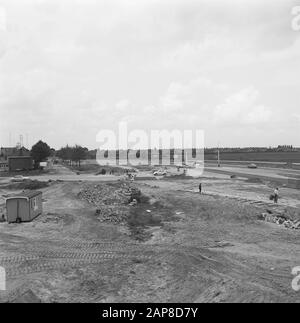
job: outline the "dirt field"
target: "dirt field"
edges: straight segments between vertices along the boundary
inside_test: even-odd
[[[240,180],[207,177],[202,179],[204,194],[200,196],[197,190],[199,180],[142,180],[134,183],[93,181],[53,182],[43,189],[44,214],[30,223],[16,224],[0,223],[0,266],[6,267],[8,292],[0,292],[0,302],[8,301],[81,302],[300,302],[300,293],[293,290],[291,284],[293,277],[291,273],[292,268],[300,265],[300,230],[292,230],[276,224],[258,220],[258,215],[264,212],[284,213],[295,220],[299,218],[300,190],[286,189],[281,190],[282,198],[278,207],[271,206],[268,195],[272,187],[261,183],[252,183]],[[96,186],[107,197],[100,203],[118,206],[122,202],[123,212],[122,221],[116,223],[105,220],[95,213],[97,206],[80,197],[83,190],[92,189]],[[140,190],[145,198],[139,204],[131,206],[113,196],[123,186]],[[15,192],[1,186],[0,195]]]

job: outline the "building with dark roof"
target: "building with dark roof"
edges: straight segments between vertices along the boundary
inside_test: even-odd
[[[1,147],[0,150],[0,159],[4,160],[8,160],[9,157],[18,156],[30,156],[30,151],[24,147],[19,148],[17,147]]]

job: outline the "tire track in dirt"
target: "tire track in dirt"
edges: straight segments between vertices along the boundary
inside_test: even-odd
[[[56,256],[52,258],[39,258],[35,259],[28,257],[28,259],[24,261],[19,258],[21,257],[13,257],[8,260],[6,268],[6,274],[8,278],[13,278],[21,275],[42,272],[49,270],[64,268],[74,267],[86,265],[102,263],[103,261],[107,261],[119,259],[137,259],[146,261],[151,259],[151,257],[146,255],[122,254],[82,254],[84,253],[76,254],[71,254],[61,253],[52,256]],[[3,265],[4,264],[2,260],[0,260],[0,264]]]
[[[40,249],[49,250],[47,249],[53,250],[53,248],[57,249],[72,250],[81,250],[85,251],[92,250],[96,250],[116,252],[120,251],[144,251],[151,250],[149,246],[143,245],[136,243],[113,243],[108,241],[90,240],[89,241],[78,239],[66,240],[56,241],[58,240],[52,241],[53,240],[41,241],[35,242],[29,246],[26,250],[42,250]]]
[[[127,244],[113,243],[105,241],[94,240],[88,241],[77,239],[75,240],[53,241],[44,241],[40,243],[36,241],[24,250],[26,254],[4,257],[0,257],[0,266],[6,267],[7,276],[11,277],[54,269],[62,267],[71,267],[91,264],[95,264],[114,259],[130,259],[147,260],[152,259],[153,255],[149,246],[143,246],[136,244]]]

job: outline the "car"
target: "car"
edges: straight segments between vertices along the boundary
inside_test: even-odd
[[[252,169],[257,169],[258,168],[256,164],[253,163],[247,166],[249,167],[247,168]]]
[[[167,173],[167,171],[163,170],[160,170],[156,171],[152,174],[155,176],[165,176]]]
[[[11,182],[23,182],[30,179],[28,178],[30,177],[25,177],[21,175],[18,175],[14,176],[11,180]]]

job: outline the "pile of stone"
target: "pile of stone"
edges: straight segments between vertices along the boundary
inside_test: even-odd
[[[109,222],[117,224],[120,223],[125,222],[128,216],[129,211],[129,207],[137,204],[140,200],[142,194],[140,190],[134,187],[132,187],[127,183],[117,184],[119,185],[109,184],[105,184],[89,185],[85,186],[79,194],[79,198],[85,200],[96,207],[96,211],[95,214],[100,222]]]
[[[265,221],[270,223],[274,223],[278,225],[284,226],[285,228],[292,229],[300,229],[300,220],[292,220],[283,215],[276,215],[269,213],[263,213],[258,216],[259,220]]]
[[[118,209],[115,207],[111,207],[106,205],[102,205],[97,208],[95,214],[97,218],[100,222],[109,222],[115,224],[119,224],[125,222],[128,216],[128,209],[123,206]]]

